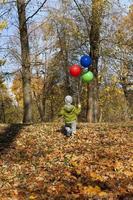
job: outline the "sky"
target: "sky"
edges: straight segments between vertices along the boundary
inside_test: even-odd
[[[133,2],[133,0],[120,0],[120,4],[121,3],[126,6],[128,6],[132,4]]]
[[[6,64],[2,67],[1,66],[0,71],[7,72],[12,72],[18,69],[18,64],[15,64],[15,62],[10,60],[12,59],[8,57],[9,53],[6,49],[8,47],[10,39],[15,37],[16,36],[16,32],[18,32],[18,28],[17,30],[16,25],[18,25],[17,16],[17,12],[16,8],[11,10],[14,10],[12,11],[10,16],[8,16],[8,21],[9,25],[7,29],[3,30],[0,34],[1,39],[0,42],[0,58],[6,59],[7,60]],[[133,2],[133,0],[119,0],[120,4],[127,9]],[[35,18],[34,16],[34,20],[39,21],[44,18],[44,9],[42,13],[41,11]],[[47,2],[46,6],[52,6],[56,7],[57,3],[58,0],[48,0],[48,4]],[[29,6],[27,14],[29,17],[33,11],[33,6],[31,6],[32,9],[30,10],[30,6]],[[7,80],[7,84],[11,85],[11,80]],[[37,8],[37,6],[35,6],[34,9],[35,11]],[[31,2],[35,1],[36,2],[35,0],[31,0]],[[79,2],[81,0],[77,1]]]

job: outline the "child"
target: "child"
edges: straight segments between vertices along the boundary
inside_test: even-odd
[[[67,136],[69,136],[75,133],[76,133],[76,127],[77,117],[79,114],[81,110],[81,106],[79,103],[78,108],[73,105],[72,106],[72,102],[73,100],[71,96],[66,96],[65,99],[65,104],[61,110],[59,114],[59,116],[63,116],[63,117],[65,121],[65,132]]]

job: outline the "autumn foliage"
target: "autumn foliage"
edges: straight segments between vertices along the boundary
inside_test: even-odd
[[[133,125],[132,123],[124,124],[94,124],[96,125],[79,124],[79,125],[76,135],[72,138],[67,138],[60,133],[60,124],[52,124],[39,124],[27,126],[19,125],[13,125],[9,126],[5,125],[0,125],[0,149],[1,153],[0,158],[0,200],[24,200],[28,199],[35,200],[42,200],[46,199],[55,200],[61,199],[74,200],[74,199],[81,200],[95,199],[116,200],[127,199],[131,200],[133,196],[133,172],[132,147]]]

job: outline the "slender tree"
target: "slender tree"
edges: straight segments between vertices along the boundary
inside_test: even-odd
[[[26,2],[25,0],[17,0],[17,6],[19,22],[20,39],[21,45],[21,50],[22,68],[22,74],[23,92],[23,99],[24,109],[23,122],[26,123],[31,123],[32,121],[32,105],[31,86],[31,75],[30,58],[30,54],[29,43],[27,25],[27,21],[35,16],[44,5],[45,4],[47,0],[43,1],[43,2],[39,8],[30,16],[26,18],[26,8],[27,4],[31,1]]]
[[[22,67],[22,71],[23,95],[24,113],[23,118],[23,122],[26,123],[31,123],[32,121],[32,107],[31,100],[32,102],[31,93],[31,79],[30,62],[29,44],[28,38],[28,34],[26,20],[25,2],[25,0],[17,0],[17,5],[19,21],[20,40],[21,44],[21,49]]]
[[[105,1],[103,0],[92,0],[92,10],[91,19],[90,21],[91,25],[89,37],[90,41],[90,56],[91,56],[93,61],[93,65],[92,70],[95,76],[95,78],[93,82],[89,84],[87,90],[88,90],[87,105],[87,121],[90,122],[98,122],[99,115],[98,96],[98,64],[99,56],[100,38],[100,30],[102,23],[102,17],[105,4]]]
[[[95,76],[95,78],[93,82],[88,85],[87,86],[87,101],[86,116],[86,120],[89,122],[97,122],[99,117],[98,98],[98,62],[99,58],[100,40],[100,33],[101,29],[103,12],[107,1],[103,0],[92,0],[91,5],[91,12],[88,11],[86,14],[86,10],[88,9],[82,9],[86,7],[85,1],[81,1],[83,2],[80,4],[75,0],[74,1],[84,20],[86,26],[86,30],[89,38],[90,48],[90,50],[88,46],[88,52],[90,52],[90,56],[92,57],[93,62],[93,66],[91,69],[93,72]]]

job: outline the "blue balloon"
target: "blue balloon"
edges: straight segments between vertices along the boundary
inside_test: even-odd
[[[92,60],[90,56],[86,55],[83,55],[80,60],[80,64],[84,67],[87,68],[92,64]]]

